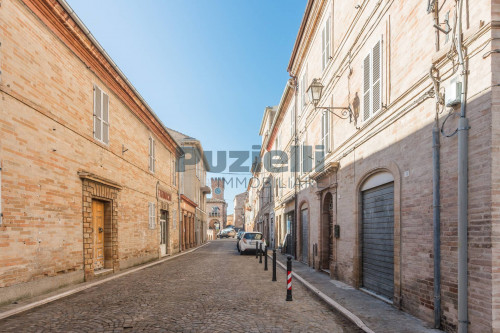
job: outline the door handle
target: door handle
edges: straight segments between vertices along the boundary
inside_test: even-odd
[[[104,231],[102,227],[99,227],[98,229],[99,233],[102,233]]]

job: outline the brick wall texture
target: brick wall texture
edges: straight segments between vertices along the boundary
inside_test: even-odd
[[[154,202],[158,208],[157,184],[170,191],[172,200],[167,203],[171,218],[178,218],[177,188],[172,185],[172,160],[175,156],[175,150],[166,147],[146,123],[133,112],[118,93],[116,86],[111,86],[98,75],[102,69],[90,66],[20,0],[3,1],[0,10],[1,67],[0,82],[0,160],[2,167],[1,194],[3,217],[0,227],[0,289],[26,282],[76,271],[84,271],[84,239],[92,232],[89,222],[81,217],[88,215],[88,203],[83,200],[90,187],[85,186],[77,172],[84,171],[117,184],[122,189],[109,194],[113,203],[113,238],[117,241],[113,246],[114,268],[123,268],[159,257],[160,230],[157,219],[153,229],[149,225],[148,202]],[[108,146],[93,139],[93,88],[95,84],[109,95],[110,129]],[[179,249],[178,222],[169,223],[170,242],[167,246],[172,254]],[[148,169],[149,136],[156,137],[156,170],[152,174]],[[60,9],[57,2],[47,2]]]
[[[364,108],[356,108],[356,97],[363,99],[363,60],[377,42],[382,40],[382,110],[367,121],[358,120],[356,124],[332,116],[330,138],[331,151],[326,160],[339,163],[338,171],[320,179],[321,185],[306,185],[298,189],[297,209],[308,208],[310,228],[309,239],[305,240],[297,233],[297,257],[300,258],[302,241],[307,242],[311,254],[316,243],[321,254],[321,224],[322,200],[328,191],[334,196],[335,210],[334,223],[340,225],[340,237],[334,241],[332,277],[358,287],[362,287],[360,267],[360,189],[369,175],[379,172],[391,172],[395,182],[394,215],[394,305],[432,325],[434,304],[433,253],[432,131],[436,112],[436,101],[425,94],[433,87],[428,74],[432,64],[437,67],[441,81],[440,93],[449,85],[457,55],[449,54],[451,43],[440,33],[440,50],[436,51],[433,15],[426,12],[427,1],[366,1],[357,9],[351,1],[313,1],[298,39],[289,70],[297,79],[298,89],[296,95],[285,97],[291,101],[278,108],[273,133],[280,135],[281,146],[272,148],[288,152],[294,142],[293,117],[295,109],[298,141],[313,146],[322,143],[322,111],[314,107],[309,99],[302,107],[301,85],[307,89],[313,78],[320,78],[325,87],[320,106],[350,106],[361,115]],[[498,253],[500,208],[499,111],[500,55],[488,51],[500,48],[498,27],[500,0],[483,0],[464,7],[464,38],[469,68],[467,114],[470,123],[469,140],[469,217],[468,221],[469,327],[471,332],[500,332],[499,257]],[[450,137],[441,136],[441,268],[442,328],[451,332],[457,329],[457,264],[458,260],[457,219],[457,135]],[[322,69],[322,30],[328,17],[332,18],[332,34],[331,57]],[[276,201],[275,212],[284,219],[283,204],[288,204],[295,188],[288,186]],[[452,23],[456,2],[439,1],[441,23],[449,10]],[[451,116],[444,127],[445,133],[452,133],[457,126],[458,117]],[[439,121],[441,126],[450,111],[458,112],[458,108],[440,108]],[[289,171],[280,175],[285,181],[293,176]],[[250,189],[249,198],[254,197],[259,189]],[[315,268],[322,258],[316,257]],[[297,230],[302,221],[297,218]],[[301,81],[306,72],[308,80]],[[309,264],[314,265],[310,255]]]

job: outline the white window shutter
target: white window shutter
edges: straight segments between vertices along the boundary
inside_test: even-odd
[[[149,139],[149,171],[154,172],[155,172],[155,142],[153,138],[151,136]]]
[[[324,70],[326,65],[326,60],[325,62],[326,57],[325,53],[326,51],[326,33],[325,28],[323,28],[322,33],[322,70]]]
[[[151,165],[152,148],[151,142],[152,138],[150,137],[149,136],[148,145],[148,168],[151,172],[152,163]]]
[[[325,156],[330,150],[330,138],[329,134],[330,130],[330,116],[329,112],[325,111],[322,118],[322,144],[324,148],[324,150]]]
[[[148,202],[148,224],[150,229],[151,227],[151,214],[152,216],[151,211],[152,211],[151,202]]]
[[[156,222],[155,220],[156,218],[155,213],[155,203],[151,202],[148,203],[148,207],[149,213],[148,211],[149,219],[148,223],[150,229],[154,229],[155,227]]]
[[[156,226],[156,207],[154,202],[152,205],[152,228],[154,229]]]
[[[325,135],[325,115],[326,111],[323,111],[323,112],[321,120],[321,142],[325,150],[325,141],[324,143]]]
[[[102,104],[101,98],[102,96],[100,87],[94,86],[94,138],[98,140],[102,140],[102,123],[101,119],[102,117],[102,108],[101,110]]]
[[[153,137],[152,142],[152,172],[155,172],[155,160],[156,162],[155,157],[155,141]]]
[[[107,144],[109,143],[109,96],[103,92],[102,97],[102,141]]]
[[[376,113],[381,109],[382,101],[382,90],[381,92],[382,84],[382,48],[381,50],[382,42],[380,41],[373,47],[372,58],[373,63],[372,66],[372,85],[373,83],[372,90],[372,114]]]
[[[331,42],[330,39],[330,17],[329,17],[326,23],[326,37],[326,58],[325,60],[326,62],[325,67],[327,63],[328,64],[330,57]]]
[[[370,64],[371,60],[371,56],[369,53],[364,60],[363,66],[364,64],[364,76],[363,80],[364,84],[363,83],[364,88],[363,103],[363,119],[366,120],[370,117],[371,111],[370,113],[371,107],[371,92],[370,94],[371,88],[371,68]]]

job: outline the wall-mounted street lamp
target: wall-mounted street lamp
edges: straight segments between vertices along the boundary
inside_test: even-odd
[[[350,106],[346,107],[330,107],[318,106],[318,104],[321,99],[324,86],[320,81],[320,79],[313,79],[313,80],[307,91],[308,92],[313,103],[316,109],[320,109],[328,111],[339,118],[344,119],[349,119],[352,123],[354,116],[354,114]],[[340,114],[335,113],[335,110],[343,110]]]

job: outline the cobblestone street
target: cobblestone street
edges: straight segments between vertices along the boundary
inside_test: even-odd
[[[254,255],[240,256],[235,247],[235,239],[215,241],[192,253],[91,288],[85,291],[0,321],[0,332],[218,332],[358,332],[357,328],[338,314],[331,310],[297,282],[293,286],[293,302],[286,302],[285,272],[277,267],[278,282],[271,282],[272,268],[269,260],[269,271],[265,272]]]

